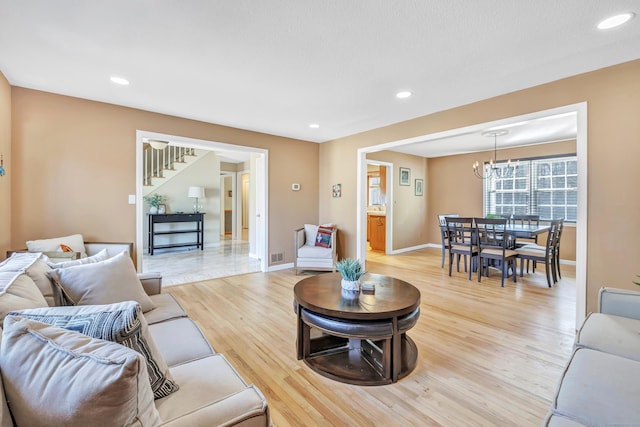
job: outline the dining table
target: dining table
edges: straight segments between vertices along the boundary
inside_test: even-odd
[[[517,239],[518,238],[523,238],[532,239],[536,236],[544,233],[550,231],[550,225],[535,225],[507,224],[505,227],[505,231],[506,231]]]

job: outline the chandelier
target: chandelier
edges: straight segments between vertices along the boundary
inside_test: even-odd
[[[481,136],[494,137],[494,157],[487,163],[485,162],[486,167],[484,168],[484,172],[480,169],[480,165],[477,160],[473,165],[473,171],[477,178],[484,179],[488,179],[493,177],[498,178],[509,178],[514,176],[518,166],[519,161],[514,165],[511,164],[511,160],[507,160],[506,166],[502,165],[498,166],[497,157],[497,137],[508,134],[508,130],[504,129],[498,130],[483,132]]]

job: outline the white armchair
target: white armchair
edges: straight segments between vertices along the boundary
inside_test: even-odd
[[[294,231],[294,269],[296,276],[300,270],[314,270],[331,271],[335,272],[335,264],[337,261],[337,227],[333,226],[319,226],[305,224],[305,226]],[[320,239],[316,238],[320,232]]]

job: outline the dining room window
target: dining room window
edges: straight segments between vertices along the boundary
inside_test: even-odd
[[[506,178],[497,173],[484,181],[484,216],[494,214],[508,217],[513,214],[521,214],[539,215],[541,220],[564,218],[566,222],[575,222],[577,218],[577,157],[573,155],[519,160],[515,173],[507,174]],[[494,165],[500,169],[506,171],[509,165],[505,162]],[[515,165],[512,160],[511,166]]]

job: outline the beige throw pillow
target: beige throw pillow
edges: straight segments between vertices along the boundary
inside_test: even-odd
[[[153,395],[147,379],[146,363],[140,354],[119,344],[92,338],[85,335],[30,320],[11,317],[5,321],[0,354],[0,364],[7,400],[17,425],[49,427],[124,426],[153,426],[160,423],[160,417],[154,405]]]
[[[103,261],[109,258],[109,255],[107,249],[104,249],[94,255],[74,260],[67,261],[54,263],[55,262],[47,262],[48,266],[52,268],[64,268],[78,265],[89,264],[98,262]]]
[[[28,318],[43,323],[82,333],[91,337],[111,341],[128,347],[143,355],[147,362],[147,370],[151,387],[156,399],[164,397],[178,390],[178,386],[172,379],[168,366],[153,340],[148,328],[147,322],[138,304],[132,300],[115,304],[67,307],[53,307],[29,310],[23,310],[9,313],[8,317]]]
[[[46,262],[49,259],[41,253],[15,252],[4,262],[0,266],[0,271],[5,271],[24,272],[33,280],[49,305],[54,305],[53,290],[53,286],[47,273],[50,269]]]
[[[22,272],[0,271],[0,325],[8,312],[17,310],[47,307],[47,303],[34,281],[28,276]]]
[[[27,248],[29,252],[51,252],[62,251],[62,245],[70,248],[75,252],[79,252],[82,257],[86,257],[86,253],[82,234],[76,234],[72,235],[48,239],[32,240],[26,242]]]
[[[50,270],[48,274],[54,281],[55,286],[60,293],[62,305],[82,305],[107,304],[131,300],[138,302],[145,313],[155,307],[149,296],[145,293],[137,274],[131,258],[124,252],[106,260],[94,263]]]

